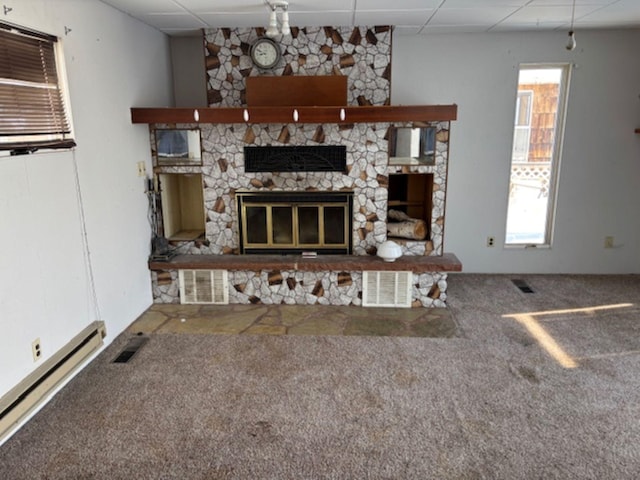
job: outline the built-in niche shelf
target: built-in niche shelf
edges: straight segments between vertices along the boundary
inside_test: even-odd
[[[205,232],[205,218],[202,174],[172,174],[162,173],[158,175],[161,191],[162,213],[162,221],[164,229],[164,236],[170,241],[190,241],[195,240],[203,236]]]
[[[416,240],[426,241],[430,240],[430,230],[432,206],[433,182],[433,174],[427,173],[411,173],[407,174],[389,174],[388,205],[389,216],[388,221],[389,238],[394,239],[394,232],[398,230],[393,228],[393,218],[392,211],[401,212],[410,218],[424,222],[424,225],[416,226],[410,232],[417,233],[419,227],[424,229],[424,238],[412,238]],[[411,240],[411,237],[397,237],[406,240]],[[410,222],[406,227],[411,227]]]
[[[241,123],[255,124],[264,123],[333,123],[337,124],[391,122],[424,122],[457,120],[457,105],[372,106],[274,106],[191,108],[157,108],[137,107],[131,108],[131,118],[133,124],[157,124],[194,123],[226,124]]]
[[[202,165],[202,161],[200,135],[200,129],[155,129],[155,165],[160,166],[198,166]]]

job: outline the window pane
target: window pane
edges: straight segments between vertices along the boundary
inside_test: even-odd
[[[554,206],[554,189],[558,158],[556,143],[559,128],[563,125],[564,103],[568,70],[568,66],[550,66],[530,65],[520,67],[514,127],[506,234],[506,244],[549,244],[551,239],[551,229]]]
[[[319,244],[319,222],[318,207],[298,207],[299,237],[299,244],[310,244],[315,245]]]
[[[274,244],[293,244],[293,230],[292,207],[287,206],[285,207],[272,207],[272,220],[273,240]]]
[[[246,222],[247,228],[246,234],[247,242],[251,244],[268,244],[267,229],[267,220],[266,207],[254,207],[248,206],[246,209]]]
[[[325,244],[345,244],[345,211],[344,207],[325,207],[324,210],[325,238]]]

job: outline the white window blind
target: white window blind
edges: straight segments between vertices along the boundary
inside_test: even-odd
[[[12,154],[27,153],[42,148],[69,148],[75,145],[72,136],[71,123],[67,112],[56,61],[56,38],[51,36],[0,23],[0,150],[11,150]]]

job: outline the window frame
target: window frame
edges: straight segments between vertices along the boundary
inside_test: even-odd
[[[6,58],[5,68],[0,73],[0,98],[5,97],[4,118],[0,118],[0,155],[16,155],[32,153],[41,149],[68,149],[76,146],[61,43],[58,37],[5,22],[0,22],[0,48],[6,49],[1,54]],[[12,45],[25,55],[15,55],[16,51],[11,52]],[[20,131],[21,125],[25,125],[24,132]],[[34,114],[24,113],[30,111]]]
[[[546,208],[546,214],[543,239],[542,243],[520,242],[508,242],[508,232],[509,198],[507,202],[507,216],[505,223],[504,247],[509,248],[551,248],[554,239],[558,192],[558,185],[562,156],[567,114],[567,109],[573,64],[568,62],[556,63],[519,63],[517,81],[515,90],[516,104],[515,113],[517,113],[520,78],[520,71],[525,70],[561,69],[558,96],[558,102],[554,130],[554,142],[550,166],[551,167],[548,186],[548,200]],[[511,173],[513,162],[513,142],[512,145],[509,166],[509,192],[512,186]],[[514,122],[512,137],[515,141],[516,122]],[[533,102],[530,108],[533,114]]]
[[[526,132],[526,150],[522,158],[517,161],[528,161],[529,147],[531,132],[531,124],[533,111],[534,93],[532,90],[518,90],[517,95],[515,117],[516,121],[514,123],[514,139],[512,151],[512,163],[516,153],[516,146],[518,143],[518,132]],[[527,98],[526,105],[526,123],[521,123],[517,120],[522,117],[523,98]]]

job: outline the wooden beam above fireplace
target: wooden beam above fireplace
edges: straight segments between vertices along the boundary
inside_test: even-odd
[[[252,124],[265,123],[330,123],[339,124],[362,123],[409,122],[453,121],[457,119],[457,104],[447,105],[371,106],[333,106],[227,107],[192,108],[171,108],[135,107],[131,109],[132,124],[174,123],[210,123],[221,124],[244,123]]]

